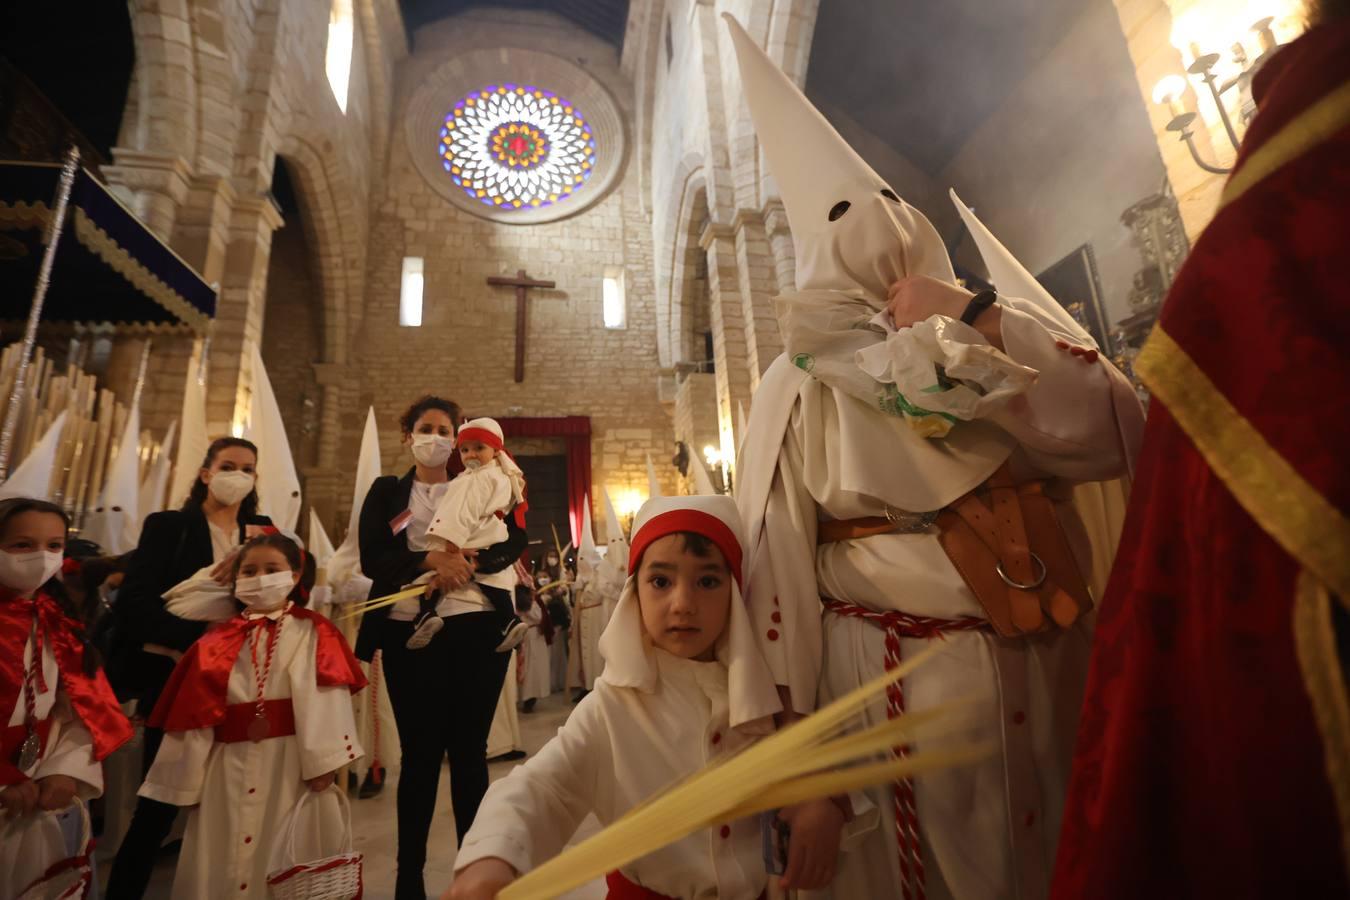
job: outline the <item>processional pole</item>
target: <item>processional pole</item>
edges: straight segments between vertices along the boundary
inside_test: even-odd
[[[8,478],[10,458],[20,410],[20,401],[25,385],[25,379],[36,340],[36,332],[45,300],[58,243],[62,233],[67,206],[78,167],[80,153],[77,146],[72,145],[67,153],[61,173],[53,214],[49,224],[49,231],[31,305],[5,419],[0,429],[0,481]]]

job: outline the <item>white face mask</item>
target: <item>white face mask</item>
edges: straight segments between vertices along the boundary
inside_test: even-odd
[[[208,485],[208,489],[212,496],[224,506],[232,506],[242,501],[255,487],[255,476],[239,470],[233,471],[218,471],[214,473]]]
[[[454,449],[454,440],[450,438],[432,434],[415,434],[412,439],[411,450],[414,457],[419,464],[428,468],[437,468],[445,465]]]
[[[60,571],[63,561],[63,553],[39,550],[20,553],[0,552],[0,584],[24,595],[32,594]]]
[[[235,596],[254,612],[266,613],[281,608],[294,588],[293,573],[284,571],[258,576],[246,577],[237,579],[235,587]]]

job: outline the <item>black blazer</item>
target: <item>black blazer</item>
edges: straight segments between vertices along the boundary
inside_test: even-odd
[[[411,468],[403,477],[382,476],[372,483],[361,509],[358,533],[361,569],[373,582],[369,598],[388,596],[420,577],[427,552],[408,549],[406,531],[395,535],[390,526],[391,521],[408,509],[416,470]],[[477,571],[490,574],[501,571],[512,565],[524,552],[528,544],[527,532],[509,514],[505,520],[509,534],[505,541],[479,551],[477,558]],[[391,606],[367,612],[362,619],[355,646],[355,656],[369,662],[380,645],[381,624],[387,620]]]
[[[203,634],[209,623],[186,620],[165,611],[163,593],[214,561],[209,525],[199,506],[155,513],[147,517],[112,611],[115,631],[108,673],[120,699],[142,699],[141,713],[148,714],[174,665],[168,657],[142,652],[143,644],[158,644],[183,653]],[[271,525],[271,520],[263,516],[246,517],[241,510],[238,520],[239,538],[242,543],[247,525]]]

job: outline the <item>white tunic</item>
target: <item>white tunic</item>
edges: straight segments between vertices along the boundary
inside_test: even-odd
[[[171,896],[204,900],[212,898],[268,898],[266,881],[272,849],[281,836],[280,828],[306,788],[304,781],[334,771],[362,756],[347,686],[318,687],[315,667],[317,632],[310,621],[286,615],[264,694],[265,699],[292,699],[297,734],[257,742],[215,743],[213,728],[168,733],[139,793],[143,797],[192,808],[177,868]],[[231,671],[227,691],[227,704],[253,702],[256,698],[255,674],[247,639]],[[335,847],[342,823],[332,823],[332,831],[324,830],[325,846]],[[266,641],[258,646],[261,665]]]
[[[592,690],[598,677],[603,670],[604,662],[599,650],[599,640],[608,622],[605,597],[600,585],[593,580],[581,588],[577,594],[578,599],[573,609],[569,639],[570,643],[567,667],[567,687]]]
[[[523,661],[523,672],[520,682],[520,700],[543,699],[551,694],[551,648],[541,629],[544,609],[535,601],[527,612],[520,614],[520,618],[529,626],[525,638],[519,647]],[[559,639],[555,632],[555,641]]]
[[[602,825],[610,824],[642,801],[707,765],[716,756],[742,749],[753,740],[728,726],[727,668],[719,662],[699,663],[653,650],[660,677],[654,692],[617,686],[602,680],[574,711],[555,737],[533,758],[490,787],[456,859],[457,871],[482,858],[499,857],[523,873],[559,853],[588,813],[594,813]],[[621,868],[625,878],[660,894],[691,900],[755,900],[766,885],[757,819],[749,818],[702,830]]]
[[[461,549],[484,549],[505,541],[509,532],[499,513],[504,514],[513,506],[513,490],[511,480],[497,464],[459,473],[449,484],[438,504],[427,533],[429,540],[435,539],[452,544]],[[516,575],[511,566],[497,573],[474,575],[475,581],[497,588],[510,589],[516,585]]]
[[[486,755],[489,759],[511,752],[524,749],[516,705],[519,698],[519,689],[516,676],[519,657],[516,650],[512,650],[507,670],[499,696],[488,736]]]
[[[983,609],[951,565],[933,530],[918,534],[896,533],[816,546],[818,520],[886,515],[886,504],[859,488],[856,448],[888,446],[907,425],[809,377],[800,384],[781,445],[763,522],[763,542],[753,573],[752,619],[777,683],[792,686],[793,705],[802,713],[845,693],[885,669],[884,631],[865,621],[822,612],[820,596],[869,607],[937,617],[984,616]],[[913,711],[955,698],[980,698],[982,714],[959,737],[994,742],[1002,751],[983,764],[919,778],[915,785],[929,898],[972,900],[1032,899],[1046,896],[1090,645],[1090,615],[1065,632],[1011,641],[975,631],[947,634],[940,655],[903,682],[906,709]],[[1004,309],[1004,337],[1009,357],[1040,372],[1036,386],[995,421],[1019,441],[1009,462],[1016,477],[1113,478],[1125,473],[1127,461],[1113,409],[1112,393],[1129,388],[1105,363],[1089,364],[1057,347],[1051,335],[1030,317]],[[844,855],[831,891],[838,898],[897,896],[901,884],[890,786],[871,791],[882,814],[881,825],[856,852]],[[1091,550],[1070,506],[1061,504],[1059,514],[1083,571],[1091,571]],[[907,475],[900,469],[870,473],[878,487]],[[928,642],[902,640],[901,657],[917,654]],[[749,453],[741,459],[742,469],[773,464]],[[884,700],[870,709],[870,721],[885,720]]]
[[[34,685],[35,715],[38,721],[51,719],[52,724],[44,750],[36,763],[24,773],[34,781],[53,775],[67,775],[76,781],[78,798],[86,800],[100,796],[103,790],[102,765],[95,759],[92,735],[72,707],[60,681],[58,663],[49,644],[45,640],[42,644],[42,685]],[[15,703],[6,720],[11,727],[24,725],[26,714],[23,688],[21,684]],[[24,648],[23,671],[27,672],[33,661],[34,644],[31,632]],[[37,690],[45,685],[46,691]]]

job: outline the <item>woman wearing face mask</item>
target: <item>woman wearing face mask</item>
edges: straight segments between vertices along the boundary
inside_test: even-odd
[[[362,756],[350,696],[367,683],[345,640],[332,622],[304,607],[304,552],[284,534],[267,534],[249,540],[232,565],[238,613],[214,626],[183,655],[148,721],[165,732],[163,747],[139,792],[144,799],[192,808],[170,896],[188,898],[268,898],[266,881],[272,849],[283,837],[278,830],[305,790],[320,792],[334,784],[336,770]],[[324,844],[331,847],[342,822],[323,832]]]
[[[137,715],[148,717],[177,661],[203,633],[208,623],[183,619],[165,610],[164,596],[169,590],[208,566],[215,566],[213,574],[222,584],[229,584],[237,548],[250,532],[271,526],[271,520],[257,514],[256,474],[257,448],[250,441],[226,436],[212,442],[183,508],[155,513],[147,518],[114,605],[109,673],[120,700],[135,700]],[[114,863],[106,895],[112,900],[139,898],[144,895],[158,850],[172,828],[178,807],[142,798],[139,802]],[[159,729],[149,726],[144,729],[144,771],[153,763],[163,735]]]
[[[449,756],[453,809],[458,837],[462,842],[488,786],[485,744],[511,654],[497,652],[500,624],[493,612],[438,612],[446,622],[429,644],[415,651],[406,647],[419,611],[417,598],[365,614],[356,641],[356,656],[369,662],[379,650],[401,745],[401,772],[397,791],[398,866],[395,898],[425,898],[423,871],[442,764]],[[400,419],[404,442],[416,463],[403,477],[385,476],[373,482],[361,510],[359,540],[362,572],[373,581],[370,597],[391,595],[431,571],[430,590],[449,590],[468,584],[475,571],[492,574],[513,565],[527,546],[526,532],[507,514],[507,541],[469,554],[428,550],[427,531],[448,483],[456,429],[463,417],[457,403],[428,395],[415,402]]]
[[[121,711],[109,685],[90,654],[79,625],[62,609],[60,579],[68,520],[60,508],[44,501],[16,498],[0,501],[0,713],[5,724],[0,729],[0,820],[64,808],[77,798],[88,800],[101,794],[103,786],[101,760],[132,736],[131,726]],[[29,872],[0,871],[0,896],[16,895],[35,875]]]

